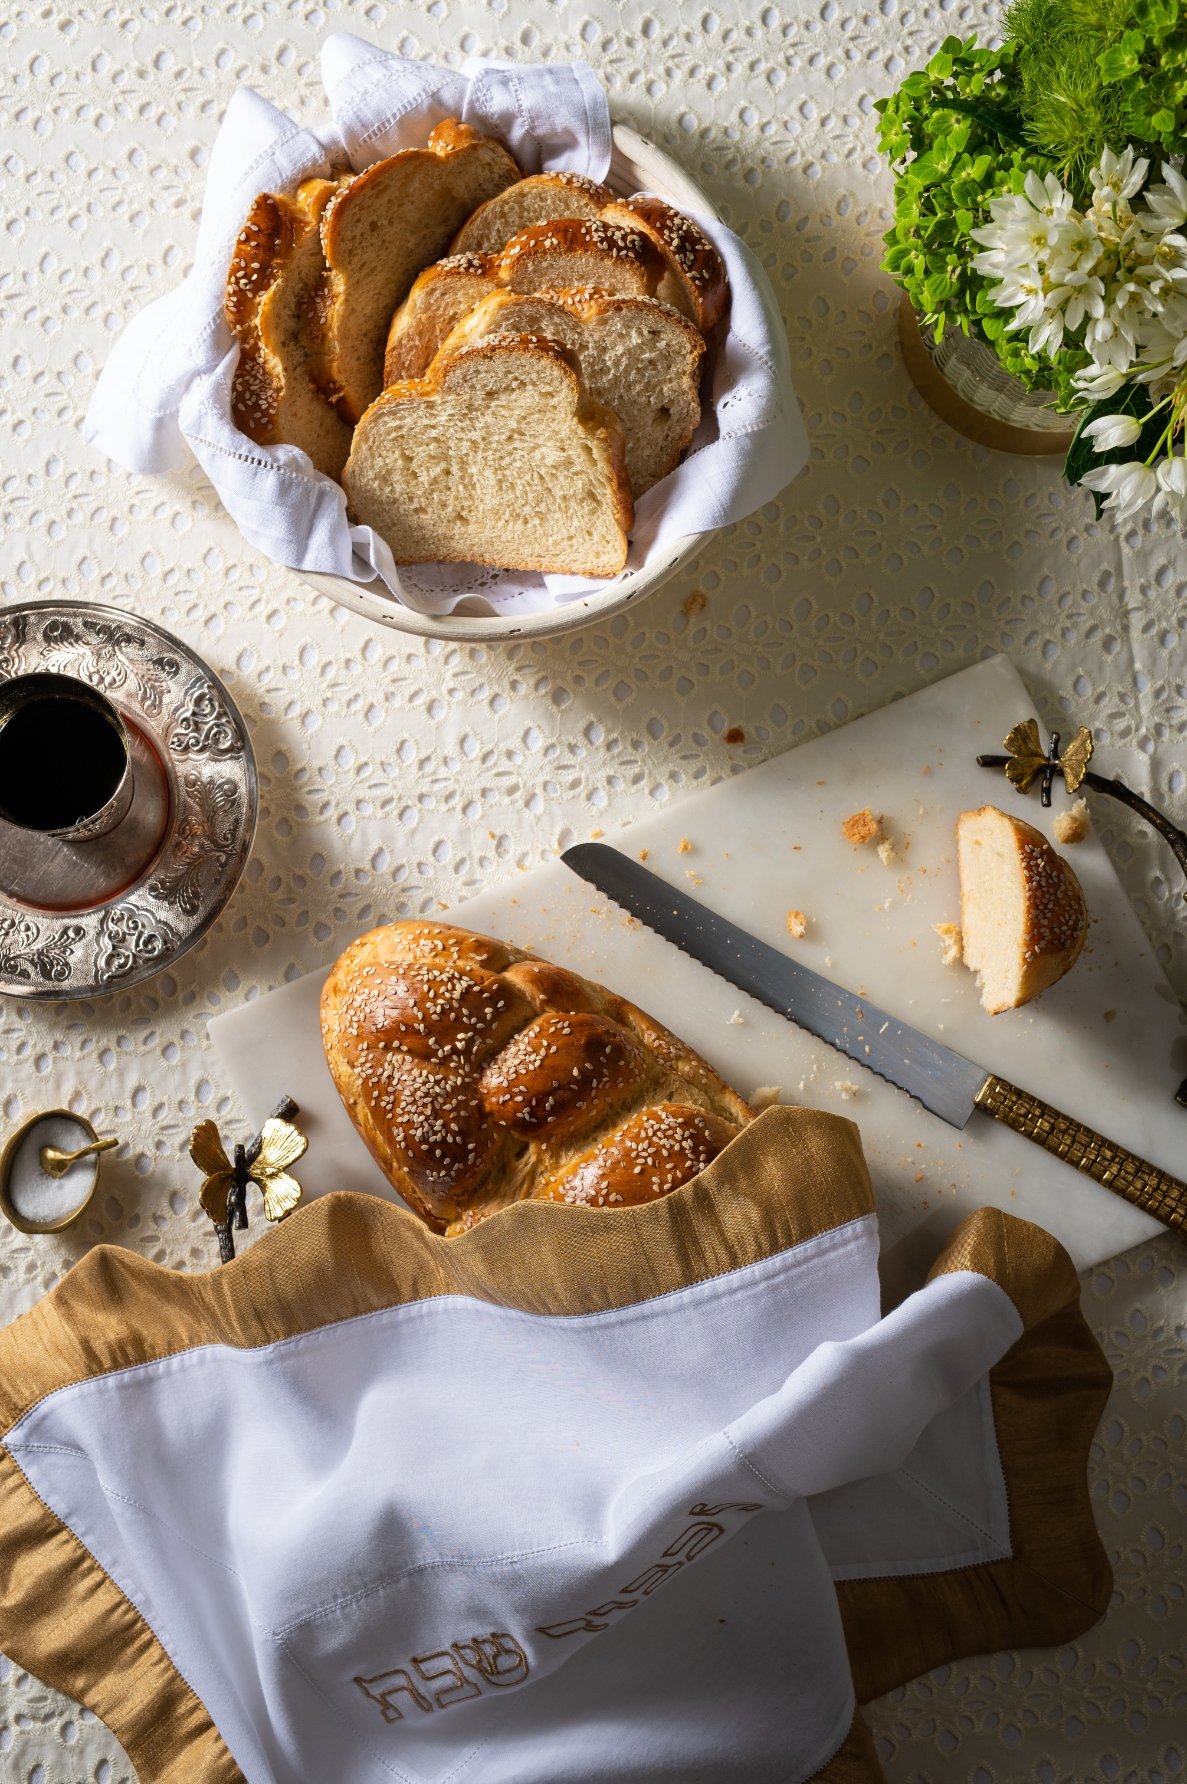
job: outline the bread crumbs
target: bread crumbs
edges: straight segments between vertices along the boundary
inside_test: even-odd
[[[803,939],[807,933],[808,919],[804,912],[793,909],[786,912],[786,925],[788,933],[795,939]]]
[[[859,1094],[859,1087],[851,1081],[845,1080],[835,1080],[834,1087],[844,1101],[854,1100]]]
[[[1080,843],[1088,836],[1090,827],[1089,815],[1085,800],[1081,797],[1068,809],[1057,814],[1053,821],[1053,833],[1057,842],[1067,845]]]
[[[933,924],[934,931],[940,938],[943,947],[942,964],[946,967],[960,965],[963,959],[962,932],[960,926],[950,922]]]
[[[892,866],[898,859],[898,852],[894,841],[885,836],[878,844],[877,851],[880,862],[885,866]]]
[[[852,814],[843,821],[841,826],[843,835],[851,844],[858,846],[882,837],[881,820],[868,807]]]
[[[682,837],[677,846],[677,852],[681,854],[687,854],[693,852],[694,845],[688,837]]]

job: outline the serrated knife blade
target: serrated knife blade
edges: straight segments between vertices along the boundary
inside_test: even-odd
[[[949,1048],[788,957],[712,911],[609,845],[593,843],[572,846],[561,856],[566,865],[660,935],[738,988],[913,1096],[951,1126],[963,1128],[972,1115],[987,1072]]]
[[[586,843],[571,846],[561,857],[570,869],[652,930],[741,990],[906,1092],[951,1126],[962,1129],[979,1109],[1173,1227],[1187,1225],[1187,1185],[876,1006],[800,964],[674,887],[608,844]]]

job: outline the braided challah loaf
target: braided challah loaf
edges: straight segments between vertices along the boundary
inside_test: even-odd
[[[573,973],[486,936],[444,924],[409,920],[373,931],[350,946],[332,968],[322,993],[321,1018],[326,1058],[342,1100],[369,1149],[399,1194],[432,1228],[454,1235],[511,1203],[531,1197],[611,1208],[655,1199],[694,1177],[741,1129],[753,1112],[698,1055],[634,1005]]]

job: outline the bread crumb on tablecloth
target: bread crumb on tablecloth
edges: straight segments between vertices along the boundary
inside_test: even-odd
[[[868,806],[844,819],[841,826],[843,835],[854,846],[882,838],[881,821]]]
[[[935,932],[940,938],[943,948],[942,962],[945,967],[960,965],[963,959],[962,944],[962,933],[959,925],[949,922],[932,925]]]
[[[807,933],[808,919],[805,913],[799,910],[791,909],[786,912],[786,925],[788,933],[796,939],[803,939]]]
[[[751,1107],[758,1111],[762,1110],[780,1103],[782,1096],[782,1087],[777,1085],[763,1085],[755,1088],[747,1099]]]
[[[1087,805],[1084,799],[1080,798],[1068,809],[1057,814],[1053,821],[1053,835],[1060,844],[1076,844],[1081,842],[1089,835],[1090,823]]]

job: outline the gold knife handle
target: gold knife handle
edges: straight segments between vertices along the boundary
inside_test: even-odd
[[[1038,1098],[991,1073],[975,1097],[976,1106],[1174,1229],[1187,1228],[1187,1185]]]

